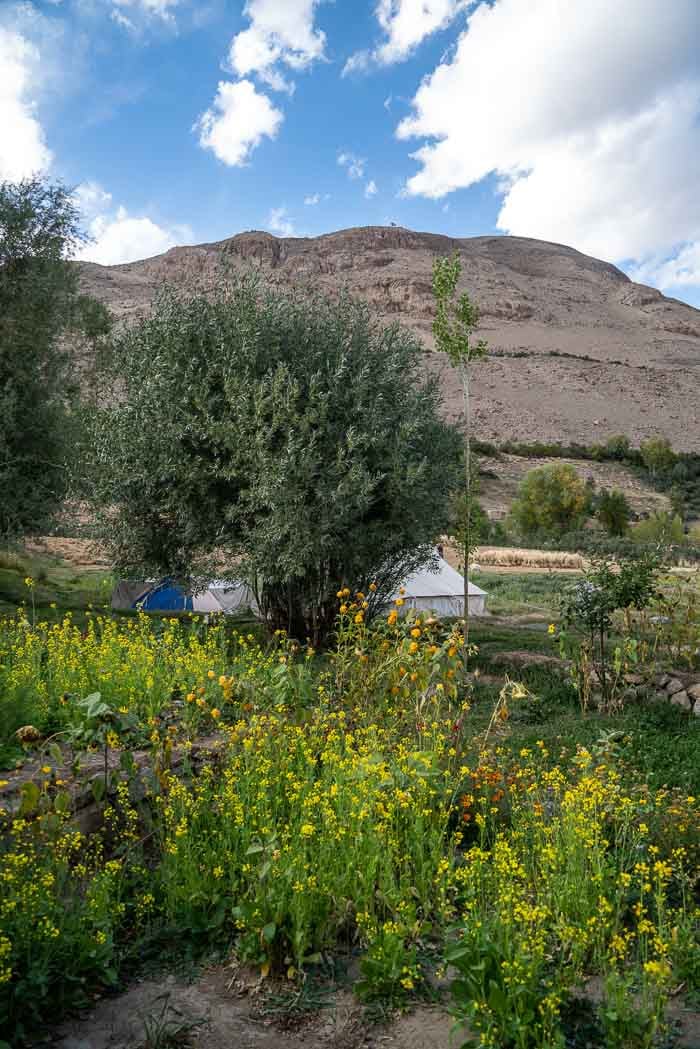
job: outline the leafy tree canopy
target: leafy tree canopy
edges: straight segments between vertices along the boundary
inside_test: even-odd
[[[627,532],[632,512],[628,500],[623,492],[616,489],[602,491],[597,500],[596,516],[610,536],[622,536]]]
[[[570,464],[553,464],[534,469],[527,474],[521,484],[518,497],[511,509],[511,514],[518,528],[525,537],[546,536],[558,536],[580,527],[588,513],[590,494],[585,483]]]
[[[258,588],[260,602],[270,624],[322,642],[338,610],[336,592],[343,583],[366,591],[373,580],[379,585],[371,600],[377,604],[406,573],[430,560],[432,543],[449,525],[448,501],[460,467],[461,437],[439,417],[440,397],[436,380],[424,378],[421,342],[399,326],[383,327],[373,320],[367,307],[346,297],[332,300],[276,292],[244,277],[206,297],[162,293],[150,315],[113,342],[114,405],[99,413],[94,439],[96,500],[108,508],[106,535],[120,570],[200,580],[215,571],[237,577],[243,570]]]
[[[659,437],[650,439],[641,443],[639,451],[644,464],[653,477],[669,472],[676,462],[677,457],[672,448],[670,442],[665,438]]]
[[[38,177],[16,183],[0,182],[0,491],[0,533],[6,539],[40,530],[47,525],[65,495],[74,418],[70,409],[75,390],[72,362],[62,340],[68,334],[82,333],[92,339],[107,328],[105,309],[79,292],[77,271],[67,260],[82,238],[77,211],[67,188]]]

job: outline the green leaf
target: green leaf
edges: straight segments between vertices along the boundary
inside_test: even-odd
[[[99,804],[104,798],[106,790],[106,785],[104,779],[101,777],[96,777],[91,782],[91,788],[94,800]]]
[[[60,746],[56,743],[52,743],[48,748],[48,752],[55,764],[62,765],[64,761],[64,756]]]
[[[275,937],[277,926],[276,928],[276,923],[272,922],[265,925],[262,931],[263,937],[268,944],[272,943]]]
[[[71,807],[71,799],[70,794],[66,791],[61,791],[56,794],[54,801],[54,808],[57,813],[61,814],[65,814],[69,812]]]
[[[24,817],[30,815],[36,811],[40,798],[40,790],[36,783],[29,781],[22,785],[20,796],[20,801],[19,814]]]

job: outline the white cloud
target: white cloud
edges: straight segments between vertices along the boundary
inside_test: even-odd
[[[113,196],[98,183],[94,181],[87,181],[77,186],[73,193],[73,197],[80,212],[85,220],[91,220],[111,207]]]
[[[354,180],[363,178],[365,173],[366,159],[359,157],[351,152],[342,152],[338,154],[337,161],[338,165],[346,169],[349,178]]]
[[[372,179],[366,183],[364,194],[367,199],[374,197],[377,194],[378,190],[377,186],[374,180]]]
[[[648,284],[652,284],[662,289],[693,287],[700,288],[700,239],[682,246],[673,257],[667,259],[659,258],[652,258],[633,268],[629,273],[633,280]]]
[[[41,74],[41,61],[38,49],[20,33],[0,26],[0,178],[15,181],[50,167],[52,157],[46,143],[42,127],[36,115],[35,105],[36,83]]]
[[[276,108],[265,94],[259,92],[250,80],[244,79],[236,82],[220,82],[212,107],[199,118],[193,130],[199,131],[199,142],[203,149],[211,149],[218,159],[230,166],[241,166],[245,164],[252,150],[259,145],[264,137],[275,139],[283,120],[283,113]]]
[[[324,55],[326,37],[323,31],[314,27],[315,11],[321,0],[247,0],[243,13],[250,19],[250,26],[234,37],[230,46],[229,59],[231,70],[241,78],[256,74],[274,90],[292,90],[292,86],[275,66],[279,63],[299,72]]]
[[[271,208],[268,219],[268,230],[283,237],[290,237],[295,236],[295,230],[293,221],[289,216],[286,207]]]
[[[700,4],[695,0],[675,0],[671,5],[652,0],[589,0],[584,4],[563,4],[558,0],[497,0],[492,4],[481,2],[471,14],[453,55],[444,59],[422,83],[413,100],[413,113],[398,125],[398,137],[428,140],[414,155],[421,167],[405,186],[408,194],[436,198],[495,174],[503,201],[497,225],[506,232],[560,241],[612,261],[664,259],[662,273],[669,274],[669,264],[694,274],[692,245],[700,239],[700,74],[697,64],[697,42],[700,37]]]
[[[74,196],[85,221],[92,242],[83,246],[77,254],[77,258],[106,265],[130,262],[163,253],[173,246],[193,241],[193,234],[189,227],[182,225],[167,227],[161,226],[147,216],[133,216],[122,206],[113,209],[112,195],[96,182],[86,182],[77,187]]]
[[[313,193],[315,194],[307,195],[304,199],[304,204],[307,206],[315,206],[319,203],[321,198],[319,193]]]
[[[111,15],[112,19],[123,27],[132,30],[136,28],[135,24],[129,14],[142,17],[147,19],[158,18],[166,22],[174,23],[174,10],[179,4],[180,0],[112,0],[112,6]]]
[[[373,51],[365,50],[354,53],[346,62],[342,72],[343,76],[367,69],[372,62],[382,65],[389,65],[406,59],[420,44],[425,38],[446,27],[460,11],[465,10],[471,0],[379,0],[374,12],[384,35],[382,42]]]

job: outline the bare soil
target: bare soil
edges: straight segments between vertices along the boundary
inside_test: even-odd
[[[443,1008],[424,1006],[380,1024],[372,1023],[349,990],[336,990],[328,998],[325,1007],[301,1017],[293,1014],[270,1017],[266,1007],[265,988],[253,974],[246,981],[233,969],[224,967],[211,970],[191,984],[171,976],[136,984],[121,995],[99,1001],[90,1014],[62,1025],[51,1037],[50,1044],[56,1049],[149,1049],[146,1038],[147,1022],[160,1031],[169,1030],[173,1036],[170,1043],[159,1043],[191,1049],[386,1049],[452,1049],[462,1043],[458,1035],[452,1036],[454,1023]]]
[[[468,1033],[464,1028],[457,1028],[443,1005],[419,1005],[409,1012],[388,1018],[385,1022],[374,1022],[348,989],[334,989],[320,1008],[305,1014],[270,1011],[268,994],[285,989],[261,982],[254,973],[242,973],[235,967],[222,966],[209,970],[192,983],[171,975],[136,983],[122,994],[96,1001],[93,1011],[67,1022],[48,1034],[35,1045],[50,1045],[57,1049],[224,1049],[410,1049],[459,1049]],[[700,1049],[700,1014],[687,1008],[679,997],[671,1001],[667,1015],[674,1033],[673,1049]],[[586,993],[594,1002],[600,995],[593,985]]]

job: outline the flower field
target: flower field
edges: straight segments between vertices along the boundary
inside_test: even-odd
[[[35,622],[26,610],[0,622],[0,740],[10,756],[22,732],[41,773],[3,813],[0,875],[0,1038],[18,1046],[44,1022],[121,981],[153,954],[204,956],[216,949],[294,986],[330,957],[359,959],[356,993],[363,1000],[400,1008],[434,991],[436,976],[449,978],[449,1007],[471,1030],[475,1045],[532,1049],[567,1046],[577,1002],[592,1002],[596,1045],[621,1049],[662,1045],[669,997],[697,995],[700,972],[697,890],[700,838],[695,797],[676,787],[651,788],[611,747],[517,741],[518,712],[535,702],[525,685],[508,681],[484,699],[465,681],[460,631],[429,617],[392,613],[367,625],[365,595],[340,591],[338,628],[334,649],[319,655],[279,635],[269,644],[217,624],[90,615],[79,628],[69,614],[53,623]],[[65,769],[83,750],[106,755],[104,778],[92,783],[101,818],[97,829],[80,830]],[[194,743],[214,735],[219,744],[194,761]],[[146,774],[136,768],[135,753],[147,753]]]

